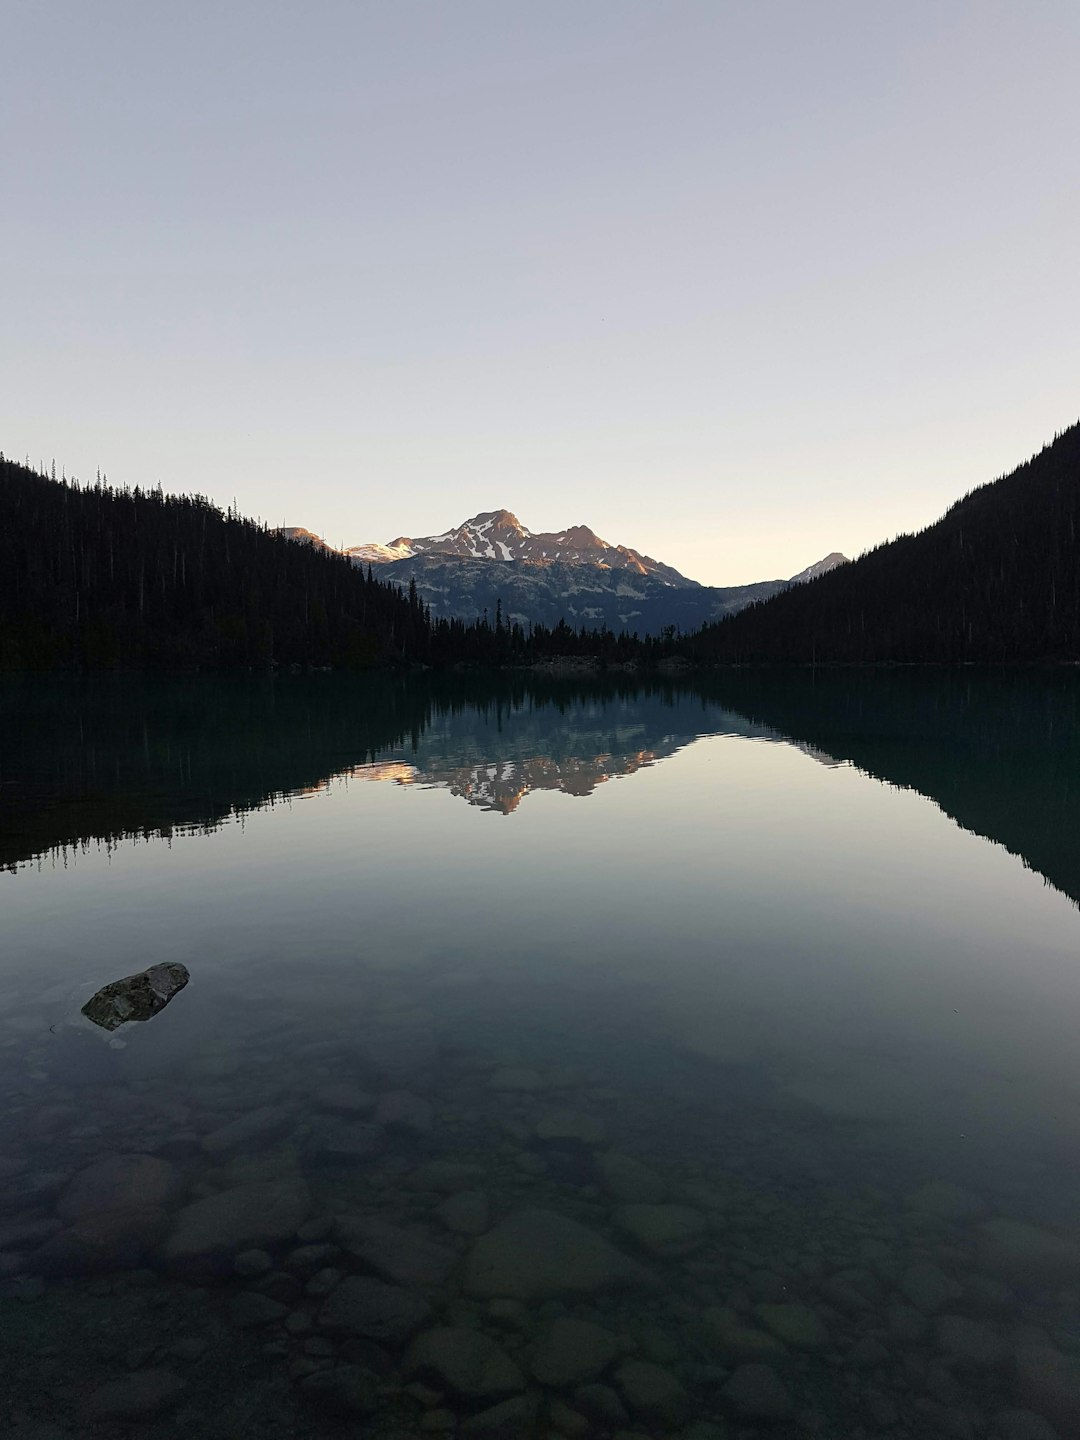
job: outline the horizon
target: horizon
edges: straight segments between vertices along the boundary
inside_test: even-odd
[[[786,0],[749,8],[602,0],[586,11],[558,0],[540,11],[469,0],[445,13],[411,0],[386,10],[330,5],[317,26],[288,9],[190,7],[180,16],[110,1],[93,12],[64,1],[13,17],[10,48],[28,58],[6,86],[0,112],[22,142],[5,156],[6,348],[0,363],[0,433],[6,453],[55,458],[58,471],[208,497],[271,524],[306,528],[340,547],[439,532],[499,500],[541,533],[580,523],[706,584],[725,586],[796,573],[833,550],[852,556],[933,523],[957,499],[1034,455],[1076,410],[1080,281],[1073,258],[1080,204],[1063,152],[1079,121],[1080,11],[1056,0],[1031,13],[961,2],[881,13],[841,0],[810,10]]]

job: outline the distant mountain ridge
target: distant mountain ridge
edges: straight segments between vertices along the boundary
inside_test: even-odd
[[[672,627],[688,632],[845,564],[846,557],[836,551],[789,579],[772,579],[734,587],[706,586],[681,574],[676,568],[628,546],[609,543],[583,524],[558,532],[531,532],[510,510],[500,509],[479,513],[444,533],[417,538],[400,535],[386,544],[363,544],[342,551],[355,565],[377,567],[381,575],[406,589],[411,585],[436,618],[471,619],[500,612],[506,623],[583,626],[654,635]],[[298,540],[332,550],[325,541],[300,527],[283,532]]]
[[[501,509],[480,513],[442,534],[418,538],[400,536],[384,545],[370,544],[347,548],[344,553],[364,563],[388,563],[428,553],[507,562],[522,560],[540,563],[586,564],[644,575],[657,575],[672,585],[694,587],[698,583],[682,575],[679,571],[634,549],[602,540],[588,525],[574,525],[561,532],[531,532],[510,510]]]

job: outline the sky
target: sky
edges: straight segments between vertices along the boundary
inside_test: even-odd
[[[8,0],[0,97],[0,449],[84,478],[201,492],[274,524],[305,525],[337,545],[437,533],[478,512],[506,506],[536,531],[583,523],[714,585],[788,576],[834,549],[850,554],[934,520],[956,497],[1014,467],[1080,416],[1080,86],[1080,9],[1073,0],[913,0],[902,6],[854,0],[484,0],[160,5]]]

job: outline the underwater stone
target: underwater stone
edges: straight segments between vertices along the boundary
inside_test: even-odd
[[[234,1257],[239,1251],[276,1245],[292,1237],[308,1215],[311,1206],[310,1193],[302,1180],[282,1179],[245,1185],[194,1202],[180,1211],[162,1252],[166,1262],[177,1264],[198,1261],[230,1269]]]
[[[615,1287],[655,1288],[657,1282],[649,1270],[612,1246],[606,1239],[574,1220],[552,1211],[538,1209],[521,1211],[506,1218],[473,1246],[466,1263],[464,1287],[467,1294],[482,1298],[542,1299],[569,1293],[589,1293]]]
[[[342,1215],[336,1220],[335,1237],[342,1249],[386,1280],[411,1288],[436,1287],[443,1284],[457,1260],[457,1253],[428,1239],[376,1217]]]
[[[90,1396],[86,1406],[89,1414],[96,1419],[111,1420],[144,1419],[152,1417],[172,1407],[179,1399],[186,1386],[183,1380],[168,1370],[154,1369],[139,1372],[103,1385]]]
[[[82,1008],[82,1013],[94,1023],[110,1031],[130,1021],[144,1021],[159,1013],[189,981],[189,973],[185,966],[176,962],[165,962],[111,983],[99,990]]]
[[[593,1323],[570,1317],[557,1318],[533,1348],[529,1360],[529,1367],[534,1377],[543,1384],[556,1389],[578,1384],[599,1377],[619,1352],[619,1342],[612,1333]]]
[[[318,1326],[332,1334],[349,1334],[380,1342],[400,1343],[406,1340],[431,1317],[431,1306],[421,1297],[402,1288],[368,1276],[353,1276],[340,1280],[318,1314]]]
[[[614,1220],[618,1228],[648,1250],[659,1256],[683,1256],[700,1247],[707,1235],[707,1225],[704,1215],[691,1207],[671,1204],[637,1204],[624,1204],[615,1213]]]
[[[773,1369],[765,1364],[745,1364],[737,1367],[721,1394],[740,1416],[749,1419],[776,1421],[787,1419],[793,1414],[794,1408],[791,1396]]]
[[[56,1208],[61,1219],[70,1223],[86,1215],[114,1210],[141,1209],[165,1205],[177,1188],[179,1179],[177,1169],[168,1161],[146,1154],[109,1155],[80,1170],[60,1196]]]
[[[412,1377],[418,1375],[447,1386],[457,1394],[469,1398],[480,1398],[511,1394],[525,1389],[525,1378],[519,1367],[494,1340],[480,1332],[460,1326],[441,1326],[426,1332],[414,1341],[405,1358],[404,1372]]]

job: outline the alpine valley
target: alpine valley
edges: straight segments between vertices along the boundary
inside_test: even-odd
[[[406,589],[412,584],[435,617],[501,616],[506,623],[555,625],[562,619],[572,626],[657,635],[670,626],[688,632],[827,572],[847,561],[836,551],[795,576],[729,587],[704,586],[639,550],[607,542],[586,525],[576,525],[559,532],[531,532],[507,509],[479,513],[456,527],[439,534],[417,538],[400,536],[384,544],[367,543],[341,551],[357,566],[378,568],[379,575]],[[296,540],[332,551],[324,539],[304,529],[292,526],[282,532]]]

